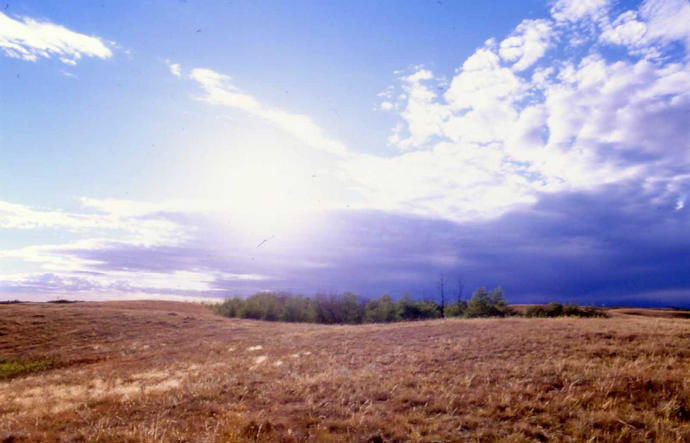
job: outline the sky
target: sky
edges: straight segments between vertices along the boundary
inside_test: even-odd
[[[502,286],[510,303],[569,302],[603,305],[690,306],[690,1],[685,0],[365,1],[332,2],[312,1],[7,1],[0,3],[0,300],[165,298],[200,300],[273,290],[309,294],[351,291],[365,297],[411,294],[418,298],[438,298],[438,281],[442,275],[451,294],[462,280],[465,299],[479,286]]]

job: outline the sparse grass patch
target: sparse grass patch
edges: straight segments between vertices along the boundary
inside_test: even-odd
[[[0,380],[7,379],[31,373],[45,370],[50,368],[54,365],[51,361],[40,359],[42,360],[0,360]]]

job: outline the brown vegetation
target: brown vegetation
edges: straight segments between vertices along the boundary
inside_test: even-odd
[[[337,326],[280,323],[221,318],[199,305],[165,302],[70,303],[0,305],[0,362],[20,362],[31,369],[0,380],[0,440],[13,441],[383,441],[690,441],[690,322],[684,319],[651,317],[618,312],[610,319],[453,319],[375,325]]]

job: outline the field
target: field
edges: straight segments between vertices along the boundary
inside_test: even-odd
[[[339,326],[274,323],[217,317],[201,305],[169,302],[106,302],[100,303],[0,305],[0,441],[163,441],[167,442],[284,441],[690,441],[690,321],[665,311],[615,309],[608,319],[526,319],[442,320],[377,325]]]

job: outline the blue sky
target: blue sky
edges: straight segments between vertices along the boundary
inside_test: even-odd
[[[411,294],[433,298],[440,273],[468,287],[503,285],[510,302],[567,301],[604,304],[690,305],[690,220],[686,203],[690,188],[690,4],[687,0],[470,2],[253,2],[188,0],[159,2],[5,2],[0,16],[0,299],[48,299],[59,297],[87,299],[215,297],[278,289],[304,293],[351,290],[366,296]]]

